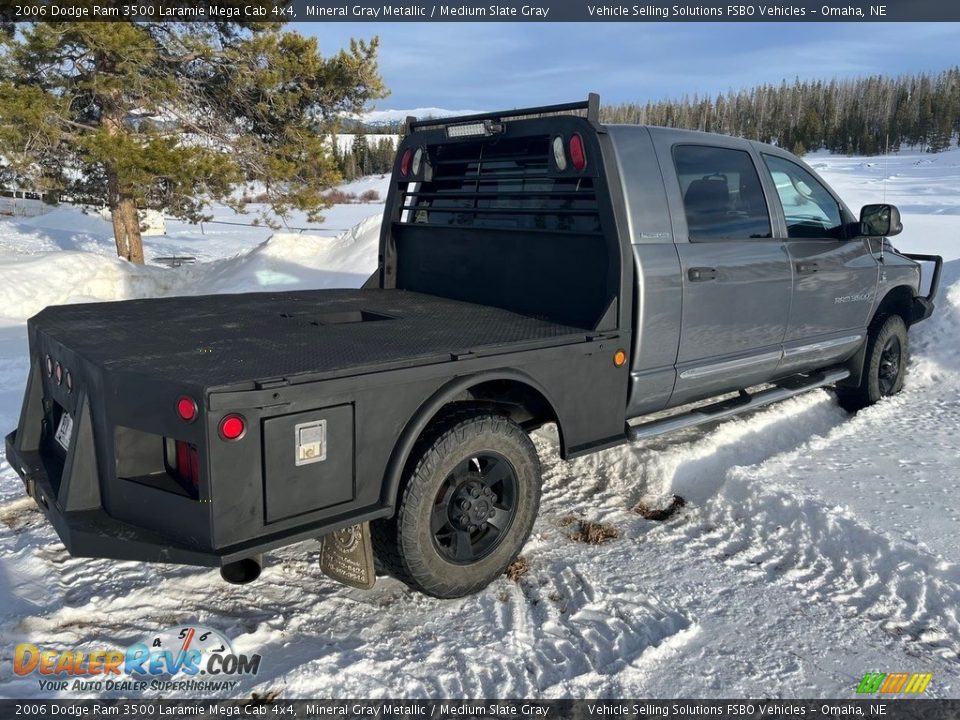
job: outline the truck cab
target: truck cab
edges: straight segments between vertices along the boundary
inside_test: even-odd
[[[864,342],[869,322],[883,298],[896,287],[908,289],[912,298],[919,290],[919,269],[915,263],[889,251],[881,263],[881,238],[862,235],[860,224],[840,198],[801,160],[778,148],[741,139],[671,128],[608,127],[613,137],[626,196],[637,275],[637,323],[628,414],[643,414],[847,361]],[[650,167],[659,170],[658,183],[637,176],[650,174]]]

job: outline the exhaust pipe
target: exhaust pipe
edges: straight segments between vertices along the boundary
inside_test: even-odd
[[[253,557],[241,559],[241,560],[226,564],[221,567],[220,572],[222,579],[229,583],[239,585],[246,584],[254,581],[260,576],[262,568],[262,556],[258,555]]]

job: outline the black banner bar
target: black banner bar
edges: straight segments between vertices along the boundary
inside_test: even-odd
[[[629,720],[645,718],[679,718],[689,720],[708,718],[733,718],[738,720],[775,719],[783,720],[819,718],[874,718],[886,720],[955,720],[960,717],[960,700],[906,699],[873,698],[860,700],[544,700],[294,700],[149,700],[0,700],[0,720],[11,718],[83,718],[106,717],[121,720],[151,720],[155,718],[339,718],[362,718],[377,720],[458,720],[498,718],[516,720],[556,720],[569,718],[579,720]]]
[[[0,20],[7,22],[53,21],[239,21],[312,22],[723,22],[960,22],[960,2],[948,0],[791,0],[764,2],[740,0],[707,0],[679,2],[672,0],[496,0],[455,0],[439,2],[434,0],[270,0],[4,0],[0,9]]]

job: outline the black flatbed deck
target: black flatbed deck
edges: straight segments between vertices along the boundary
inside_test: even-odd
[[[368,289],[356,290],[322,290],[181,297],[48,307],[30,321],[34,328],[88,361],[111,370],[128,371],[193,383],[209,388],[280,379],[296,382],[446,361],[466,353],[494,352],[584,341],[587,331],[490,307],[401,290]]]

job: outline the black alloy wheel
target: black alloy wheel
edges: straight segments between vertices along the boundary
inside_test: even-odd
[[[437,494],[431,516],[431,530],[435,546],[443,557],[456,564],[472,563],[489,555],[505,537],[513,523],[517,506],[517,473],[507,459],[496,453],[485,453],[464,460],[446,477]]]
[[[893,394],[900,376],[902,364],[902,348],[899,338],[895,335],[891,335],[887,340],[882,349],[878,371],[878,382],[882,396],[888,396]]]
[[[418,591],[442,598],[457,598],[476,592],[503,575],[528,540],[539,508],[541,471],[536,449],[524,429],[505,415],[490,411],[490,407],[461,402],[444,411],[425,431],[412,451],[401,484],[394,516],[371,523],[371,536],[379,567]]]

